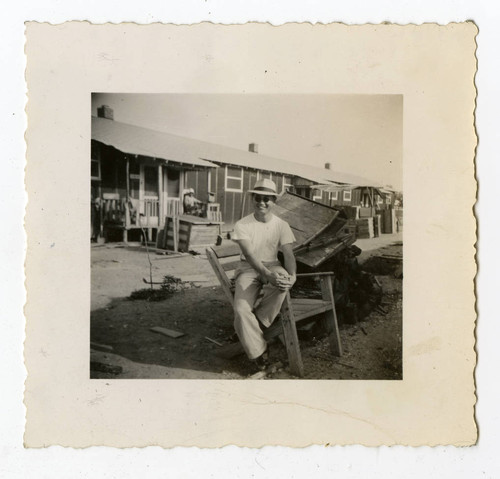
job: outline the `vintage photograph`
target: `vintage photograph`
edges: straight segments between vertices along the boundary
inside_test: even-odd
[[[57,25],[30,22],[27,28],[27,86],[26,239],[25,442],[29,447],[63,446],[174,447],[358,445],[472,445],[477,441],[475,370],[476,185],[474,158],[477,139],[474,128],[477,27],[473,24],[376,25],[248,23],[244,25],[98,24],[79,22]]]
[[[133,94],[94,92],[91,96],[90,198],[91,294],[90,323],[90,379],[324,379],[403,380],[403,95],[263,94]]]

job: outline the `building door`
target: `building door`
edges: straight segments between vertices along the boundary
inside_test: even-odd
[[[183,179],[183,175],[180,170],[171,168],[163,168],[163,193],[162,197],[163,209],[163,216],[177,216],[182,212],[181,197],[181,192],[184,183]]]
[[[158,166],[141,165],[140,212],[142,216],[141,219],[141,225],[148,227],[158,227],[159,211],[159,191]]]

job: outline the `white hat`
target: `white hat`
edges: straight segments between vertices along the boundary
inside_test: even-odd
[[[259,179],[255,184],[253,189],[248,191],[248,193],[263,194],[278,196],[276,185],[272,180],[268,179]]]

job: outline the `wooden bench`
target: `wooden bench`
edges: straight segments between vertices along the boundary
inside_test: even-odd
[[[332,272],[327,273],[315,273],[297,274],[298,278],[307,276],[320,278],[321,284],[322,299],[291,298],[290,292],[286,296],[281,309],[280,316],[266,332],[265,337],[268,341],[273,337],[283,334],[291,372],[295,375],[300,377],[304,376],[304,370],[297,333],[296,323],[320,314],[329,336],[331,353],[335,356],[342,356],[342,350],[335,308],[332,286]],[[234,273],[240,263],[240,250],[238,245],[234,243],[229,245],[215,246],[206,249],[207,257],[216,275],[229,302],[233,305],[234,287]]]

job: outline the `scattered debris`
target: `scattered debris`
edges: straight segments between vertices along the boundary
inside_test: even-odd
[[[380,305],[378,305],[375,310],[375,311],[379,312],[384,315],[386,315],[389,313]]]
[[[224,345],[218,341],[217,341],[206,336],[205,335],[205,339],[221,347]]]
[[[364,270],[381,275],[394,275],[397,271],[401,270],[401,276],[402,274],[402,264],[403,260],[402,256],[391,254],[381,254],[372,256],[364,263],[363,268]]]
[[[113,347],[111,346],[106,345],[93,342],[91,342],[91,347],[95,348],[102,349],[109,351],[113,351]]]
[[[338,361],[337,361],[334,363],[351,369],[355,369],[355,367],[351,365]]]
[[[176,331],[161,327],[152,327],[154,328],[150,328],[150,331],[156,332],[173,338],[177,338],[181,337],[185,335],[185,333]]]
[[[265,371],[258,371],[258,372],[249,376],[249,379],[255,379],[253,380],[263,379],[267,376],[267,372]]]
[[[160,256],[153,259],[157,260],[161,260],[168,259],[177,258],[190,255],[188,254],[190,253],[176,252],[174,253],[170,252],[167,252],[163,253],[156,253]]]
[[[283,369],[284,366],[282,362],[280,361],[277,362],[269,366],[268,370],[269,374],[274,374],[278,371],[282,369]]]
[[[90,367],[91,371],[101,372],[102,373],[108,373],[116,375],[120,374],[123,372],[123,368],[120,366],[113,365],[107,364],[100,362],[95,361],[91,361],[90,363]]]
[[[383,293],[380,281],[372,274],[363,270],[360,265],[357,258],[361,253],[361,249],[356,246],[352,245],[339,252],[332,258],[322,264],[321,269],[335,272],[333,288],[338,319],[340,324],[356,324],[361,320],[367,317],[380,303]],[[298,294],[302,297],[312,297],[322,294],[314,280],[307,282],[301,281],[300,290],[295,287],[291,290],[293,298]]]
[[[200,287],[191,281],[185,281],[171,275],[166,275],[161,283],[149,281],[143,278],[144,283],[151,285],[151,288],[133,291],[130,295],[128,299],[133,300],[138,300],[161,301],[166,299],[174,293],[187,289]],[[153,289],[153,285],[160,285],[160,289]]]

